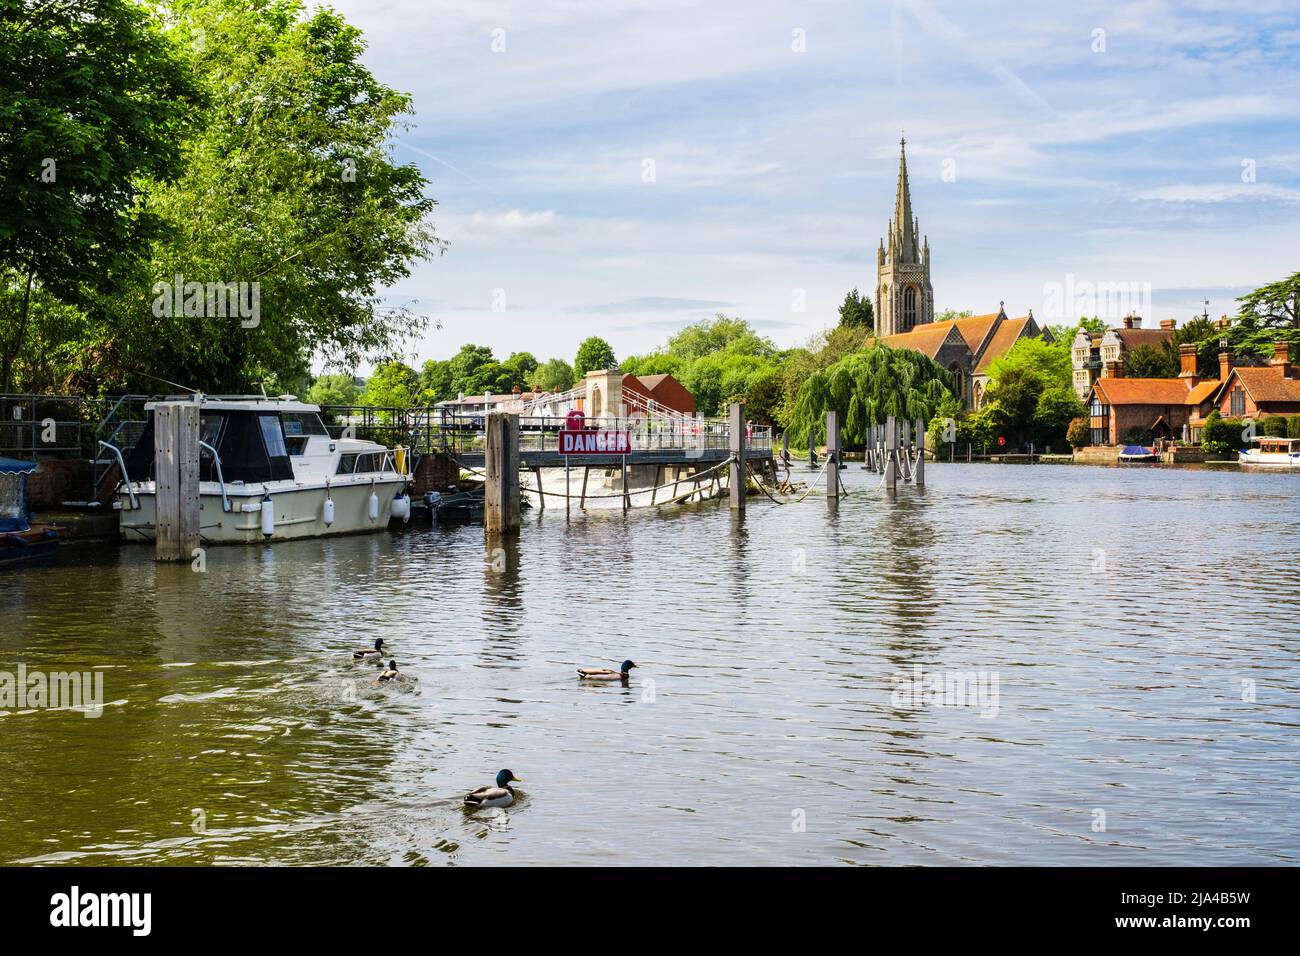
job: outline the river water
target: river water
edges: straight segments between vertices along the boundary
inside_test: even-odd
[[[838,507],[817,494],[794,506],[754,499],[740,520],[720,501],[650,510],[527,511],[517,545],[487,552],[480,527],[413,524],[398,533],[207,551],[205,570],[154,564],[150,546],[65,549],[55,566],[0,575],[0,671],[98,670],[104,682],[102,716],[38,707],[0,709],[0,863],[89,864],[1283,864],[1300,859],[1300,476],[1202,470],[932,464],[926,489],[901,486],[897,501],[885,501],[874,476],[853,465]],[[460,796],[505,766],[525,780],[511,809],[465,813]],[[403,690],[372,687],[373,665],[353,665],[349,652],[382,636],[414,683]],[[615,665],[626,657],[639,663],[629,686],[581,686],[575,665]]]

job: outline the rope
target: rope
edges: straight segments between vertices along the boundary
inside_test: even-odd
[[[801,502],[807,498],[815,489],[830,463],[829,457],[821,470],[806,490],[803,495],[796,499],[786,500],[779,499],[771,494],[753,471],[752,466],[746,462],[750,475],[755,478],[756,484],[765,495],[775,503],[779,505],[796,504]]]

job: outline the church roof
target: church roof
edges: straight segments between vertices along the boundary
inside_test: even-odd
[[[1025,333],[1032,320],[1029,316],[1013,319],[1007,318],[996,326],[987,346],[980,356],[974,371],[978,373],[983,371],[997,358],[1005,354]]]
[[[929,323],[917,326],[909,332],[880,337],[876,339],[892,348],[906,348],[921,352],[932,359],[936,356],[953,331],[953,321],[940,323]]]

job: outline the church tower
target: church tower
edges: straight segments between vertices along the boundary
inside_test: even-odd
[[[881,241],[878,251],[878,275],[875,299],[875,327],[878,337],[906,332],[934,320],[933,293],[930,278],[930,256],[927,238],[919,239],[919,223],[912,215],[905,151],[905,138],[900,143],[900,161],[894,217],[887,227],[887,237]]]

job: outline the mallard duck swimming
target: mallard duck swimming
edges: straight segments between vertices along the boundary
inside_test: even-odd
[[[382,660],[382,647],[384,642],[382,638],[377,638],[374,643],[373,648],[361,649],[353,652],[353,659],[357,661],[370,660]]]
[[[605,668],[580,668],[576,671],[582,680],[606,681],[622,680],[626,682],[629,678],[629,670],[637,666],[632,660],[625,660],[618,671]]]
[[[379,674],[374,683],[400,682],[405,680],[405,676],[398,672],[396,660],[390,660],[386,669]]]
[[[466,808],[475,809],[482,807],[502,807],[509,806],[514,802],[515,792],[509,785],[512,781],[521,781],[508,769],[501,769],[496,776],[496,785],[481,787],[467,794],[464,798],[464,804]]]

